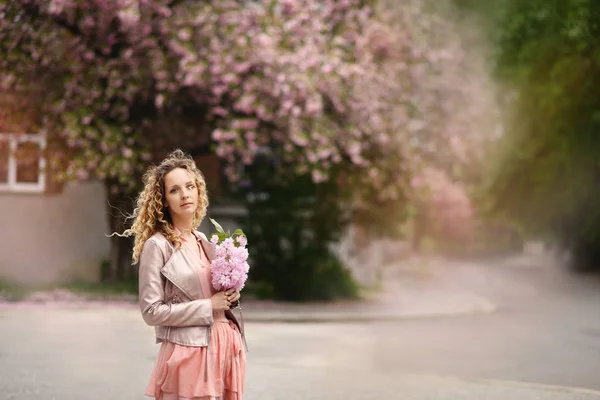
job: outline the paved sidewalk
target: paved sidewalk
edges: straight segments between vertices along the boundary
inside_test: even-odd
[[[413,319],[420,318],[445,317],[482,313],[489,313],[495,311],[495,305],[488,300],[472,292],[438,285],[433,282],[410,283],[396,284],[364,300],[354,301],[342,301],[330,303],[290,303],[250,300],[243,300],[242,305],[245,320],[259,322],[343,322],[381,320]]]
[[[440,375],[433,372],[389,370],[384,361],[372,358],[376,338],[367,335],[351,336],[359,333],[350,329],[349,336],[332,335],[330,327],[317,324],[306,326],[255,324],[249,332],[250,350],[245,397],[249,399],[332,400],[373,400],[377,399],[434,400],[600,400],[600,392],[588,389],[499,380]],[[105,307],[96,311],[32,308],[24,310],[0,310],[0,331],[3,339],[0,343],[0,353],[4,361],[0,364],[1,399],[11,400],[61,399],[66,400],[119,400],[144,399],[143,392],[157,353],[153,330],[142,322],[137,310]],[[412,357],[412,352],[402,352],[397,357]],[[79,331],[73,335],[73,326]]]
[[[413,258],[385,266],[381,269],[382,281],[382,289],[367,294],[363,300],[355,301],[342,301],[330,303],[291,303],[245,300],[242,305],[245,320],[264,322],[342,322],[378,320],[389,320],[444,317],[494,312],[496,307],[491,301],[443,278],[442,274],[452,267],[440,260]]]
[[[249,299],[242,299],[243,320],[250,322],[341,322],[387,320],[445,317],[481,313],[489,313],[495,311],[495,305],[483,297],[466,289],[449,284],[435,274],[446,267],[430,262],[405,260],[399,263],[382,268],[382,288],[377,291],[371,291],[360,300],[328,302],[294,303]],[[57,290],[50,292],[35,293],[26,300],[16,303],[0,302],[0,309],[24,307],[53,307],[81,308],[109,306],[129,307],[137,307],[134,296],[127,296],[111,301],[88,301],[81,296],[62,290]]]

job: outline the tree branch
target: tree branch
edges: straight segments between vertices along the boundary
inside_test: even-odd
[[[81,38],[90,39],[90,37],[83,32],[81,30],[77,24],[73,24],[68,21],[64,15],[60,15],[52,16],[42,13],[40,5],[28,3],[23,6],[24,12],[32,19],[39,18],[37,19],[46,18],[57,25],[73,35]],[[102,52],[98,47],[93,45],[90,40],[86,40],[88,47],[95,53],[97,57],[104,58],[117,58],[119,54],[119,51],[111,51],[108,55]]]

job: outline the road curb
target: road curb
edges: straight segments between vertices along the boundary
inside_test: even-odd
[[[451,310],[437,310],[433,306],[431,310],[408,312],[384,312],[393,306],[382,304],[381,308],[373,308],[374,312],[362,310],[354,312],[350,310],[331,311],[291,310],[280,310],[254,311],[252,305],[246,305],[243,311],[244,322],[271,323],[340,323],[413,320],[445,318],[490,314],[496,311],[496,305],[481,296],[472,295],[476,300],[475,305]],[[80,301],[76,302],[64,301],[32,302],[26,301],[18,302],[0,302],[0,311],[20,309],[77,309],[81,310],[103,308],[137,309],[137,303],[102,301]]]
[[[432,319],[458,317],[489,314],[494,312],[498,309],[492,302],[471,292],[469,293],[471,300],[469,306],[446,309],[434,305],[421,310],[413,308],[412,313],[409,306],[406,310],[389,311],[399,306],[393,304],[383,303],[378,307],[374,305],[367,310],[363,309],[355,311],[350,309],[344,310],[319,311],[316,306],[313,310],[309,307],[299,310],[280,308],[276,305],[270,310],[260,310],[261,304],[245,304],[243,311],[244,322],[271,323],[340,323],[415,320]],[[101,301],[86,300],[82,301],[38,301],[0,302],[0,311],[19,309],[77,309],[118,308],[134,309],[138,307],[137,303],[113,301]]]
[[[244,308],[243,313],[244,321],[248,322],[271,323],[323,323],[362,322],[390,321],[413,320],[446,318],[476,315],[483,315],[495,312],[497,308],[493,303],[486,299],[480,298],[480,303],[477,307],[473,307],[449,311],[438,311],[407,313],[384,313],[360,312],[356,313],[348,312],[311,312],[305,311],[301,312],[293,311],[288,312],[276,311],[250,311]]]
[[[505,380],[483,379],[466,380],[470,382],[488,385],[495,385],[516,387],[520,388],[536,390],[556,392],[588,395],[592,395],[600,397],[600,391],[591,389],[576,387],[552,385],[537,383]]]

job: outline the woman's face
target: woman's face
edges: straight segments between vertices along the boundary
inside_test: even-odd
[[[166,201],[166,206],[169,210],[172,218],[176,217],[185,218],[192,218],[198,206],[198,189],[196,184],[194,175],[183,168],[176,168],[164,176],[165,195]]]

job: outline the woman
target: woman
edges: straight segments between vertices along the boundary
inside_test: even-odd
[[[147,324],[155,327],[157,343],[162,343],[145,394],[158,400],[241,400],[243,396],[246,357],[242,330],[229,309],[231,304],[240,298],[240,294],[233,290],[216,292],[211,284],[211,260],[214,254],[214,245],[208,241],[205,235],[195,230],[206,214],[208,198],[204,179],[193,160],[177,149],[156,167],[151,167],[144,176],[144,187],[138,198],[132,227],[124,235],[135,235],[133,262],[139,262],[139,298],[142,315]]]

